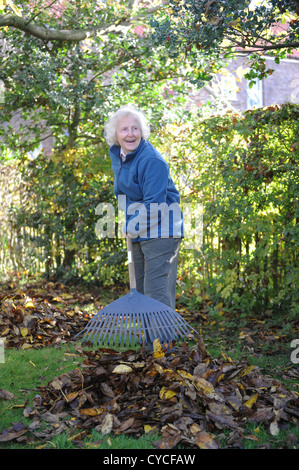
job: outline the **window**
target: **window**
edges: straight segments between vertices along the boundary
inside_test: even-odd
[[[256,79],[256,80],[252,87],[250,89],[249,85],[249,82],[247,82],[247,109],[263,107],[263,84],[262,80],[260,80]]]
[[[220,86],[221,94],[229,101],[236,101],[237,99],[237,91],[239,90],[236,83],[236,79],[233,74],[229,73],[221,77]]]

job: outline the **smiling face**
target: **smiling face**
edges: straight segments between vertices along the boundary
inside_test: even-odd
[[[141,140],[141,131],[140,124],[137,118],[133,115],[129,114],[118,121],[116,129],[116,137],[119,144],[125,153],[125,154],[133,152],[139,145]]]

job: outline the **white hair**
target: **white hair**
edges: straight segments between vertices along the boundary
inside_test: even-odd
[[[124,117],[129,115],[133,115],[138,121],[140,126],[141,133],[141,137],[147,139],[150,133],[150,128],[146,118],[143,112],[134,107],[130,105],[126,105],[118,109],[114,114],[110,116],[104,127],[104,134],[106,142],[110,146],[115,145],[119,145],[116,136],[116,130],[118,121]]]

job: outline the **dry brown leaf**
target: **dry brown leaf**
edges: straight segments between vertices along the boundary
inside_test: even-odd
[[[101,383],[100,386],[100,388],[103,394],[108,397],[113,398],[115,397],[115,394],[112,388],[106,383]]]
[[[6,390],[2,390],[4,389],[0,390],[0,399],[7,400],[12,400],[14,398],[14,394],[13,393]]]
[[[212,384],[200,376],[199,378],[195,378],[194,383],[195,386],[198,391],[203,393],[206,397],[214,399],[221,402],[224,401],[223,397],[217,392]]]
[[[113,416],[111,413],[107,413],[103,421],[101,428],[101,433],[104,435],[111,433],[113,426]]]
[[[205,431],[200,431],[202,432],[197,433],[195,437],[194,436],[194,441],[199,448],[202,449],[218,449],[218,446],[215,440],[213,435]]]
[[[168,435],[167,437],[163,437],[162,439],[155,442],[154,441],[154,446],[158,449],[173,449],[181,442],[182,438],[183,437],[179,434],[174,434],[176,435]]]
[[[114,429],[114,432],[117,433],[121,433],[126,430],[132,427],[133,424],[135,420],[135,418],[128,418],[122,423],[121,424],[118,428]]]
[[[53,388],[57,391],[61,390],[62,384],[61,380],[59,378],[55,377],[52,380],[51,384]]]
[[[0,434],[0,442],[6,442],[17,439],[23,435],[27,432],[27,429],[23,429],[19,431],[16,431],[12,430],[7,432],[5,431]]]
[[[78,397],[78,392],[76,391],[74,392],[72,392],[67,395],[66,398],[67,401],[70,402],[74,400]]]
[[[87,408],[85,409],[81,409],[80,412],[82,415],[95,416],[99,415],[103,410],[100,408]]]

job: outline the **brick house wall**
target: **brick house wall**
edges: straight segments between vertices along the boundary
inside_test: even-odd
[[[278,64],[277,64],[272,60],[267,59],[267,66],[272,69],[274,69],[274,73],[263,81],[264,106],[270,106],[274,101],[280,104],[291,101],[295,103],[299,103],[299,59],[287,59]]]
[[[266,58],[266,67],[275,71],[266,78],[262,80],[257,88],[249,89],[248,82],[243,76],[248,66],[248,59],[244,56],[240,56],[230,62],[222,73],[218,73],[212,81],[210,85],[206,86],[191,97],[198,106],[216,96],[226,99],[236,111],[244,111],[253,107],[262,107],[269,106],[275,103],[280,104],[287,102],[299,103],[299,53],[297,57],[283,60],[278,64],[275,63],[274,58]],[[249,98],[256,92],[256,100]]]

